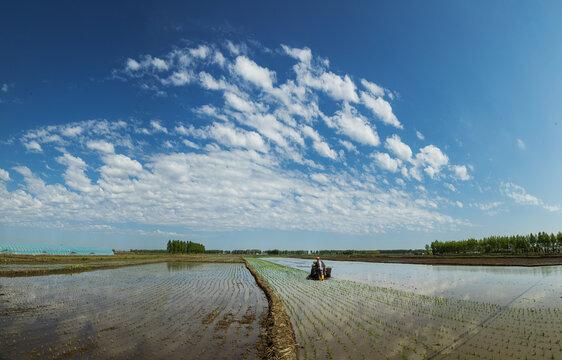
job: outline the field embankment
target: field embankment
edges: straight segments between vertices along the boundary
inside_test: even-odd
[[[264,358],[269,359],[285,359],[290,360],[297,359],[297,352],[295,336],[290,319],[282,302],[264,279],[252,267],[246,260],[244,260],[247,268],[255,278],[257,284],[264,292],[268,300],[269,307],[268,314],[262,325],[266,331],[266,337],[264,347]]]

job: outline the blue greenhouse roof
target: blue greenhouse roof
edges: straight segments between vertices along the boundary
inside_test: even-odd
[[[114,255],[113,251],[110,249],[95,247],[66,246],[50,245],[43,245],[21,244],[5,242],[0,242],[0,254],[17,254],[40,255]]]

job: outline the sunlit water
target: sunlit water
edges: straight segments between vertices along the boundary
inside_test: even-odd
[[[439,296],[517,306],[545,306],[562,308],[562,266],[527,267],[469,266],[394,264],[365,262],[331,261],[327,260],[326,265],[332,267],[332,277],[336,279],[351,280],[376,286],[393,288],[433,296]],[[310,271],[313,259],[275,258],[266,258],[265,260],[306,271]]]

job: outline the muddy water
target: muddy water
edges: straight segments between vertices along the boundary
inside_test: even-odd
[[[335,279],[350,280],[371,285],[396,289],[431,296],[441,296],[451,298],[495,303],[503,305],[513,301],[512,306],[562,307],[562,266],[530,267],[462,266],[394,264],[362,262],[325,261],[326,265],[332,267],[332,275]],[[309,271],[313,260],[286,258],[268,258],[264,260],[303,270]]]
[[[256,346],[260,339],[259,319],[267,310],[267,300],[243,264],[204,264],[163,263],[68,275],[57,275],[22,278],[0,278],[0,359],[59,358],[182,358],[202,359],[221,358],[253,359],[258,357]]]

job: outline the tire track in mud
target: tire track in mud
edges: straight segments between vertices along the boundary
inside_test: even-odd
[[[518,295],[513,298],[506,304],[500,308],[495,312],[491,314],[476,325],[472,328],[459,335],[457,338],[441,349],[428,357],[427,356],[427,360],[434,359],[441,355],[447,355],[451,352],[460,347],[481,333],[484,329],[484,325],[488,324],[497,318],[503,313],[516,301],[529,291],[539,284],[544,278],[540,278],[539,280]]]

